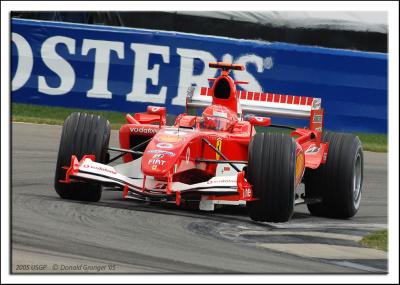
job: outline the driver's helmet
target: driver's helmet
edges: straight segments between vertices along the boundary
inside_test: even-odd
[[[235,123],[236,123],[238,119],[234,112],[233,112],[228,108],[224,106],[218,105],[213,105],[208,107],[204,110],[200,124],[201,128],[209,129],[219,131],[230,131]]]

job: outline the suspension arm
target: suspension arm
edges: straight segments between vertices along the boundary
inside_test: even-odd
[[[203,138],[202,137],[202,141],[203,141],[211,148],[217,153],[226,161],[230,164],[231,167],[232,165],[232,169],[233,168],[238,172],[240,172],[240,170],[237,166],[230,162],[224,154],[223,154],[210,143],[207,139]]]

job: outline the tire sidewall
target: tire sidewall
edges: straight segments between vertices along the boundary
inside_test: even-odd
[[[363,187],[362,188],[363,182],[363,171],[364,165],[363,161],[364,161],[362,148],[361,144],[358,144],[356,148],[355,154],[353,158],[353,164],[352,162],[353,167],[352,176],[357,176],[356,169],[357,158],[359,157],[360,159],[360,178],[359,186],[360,188],[357,197],[355,195],[354,187],[356,187],[353,182],[352,193],[352,211],[355,213],[359,210],[361,202],[362,193]]]

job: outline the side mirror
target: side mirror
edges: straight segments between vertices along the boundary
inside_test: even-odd
[[[152,106],[148,106],[147,109],[147,114],[153,115],[157,115],[159,116],[159,119],[157,119],[157,116],[156,117],[155,121],[159,120],[160,127],[165,125],[166,123],[166,108],[164,107]],[[151,120],[152,122],[155,120]],[[150,115],[146,115],[148,116]]]
[[[154,114],[162,116],[165,116],[166,112],[166,108],[164,107],[152,106],[148,106],[147,109],[147,113],[150,114]]]
[[[245,119],[250,122],[251,125],[256,126],[269,126],[271,122],[271,118],[267,117],[255,116],[249,116]]]

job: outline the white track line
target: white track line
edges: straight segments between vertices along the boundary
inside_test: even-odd
[[[352,268],[365,271],[377,273],[382,273],[387,272],[381,269],[375,268],[369,266],[363,265],[348,261],[332,261],[328,262],[340,266]]]
[[[15,124],[19,124],[34,125],[52,126],[60,127],[63,125],[50,124],[38,123],[24,122],[12,121],[13,125],[15,122]]]
[[[353,241],[357,242],[362,239],[362,236],[351,235],[335,233],[324,232],[316,231],[301,231],[297,232],[281,231],[258,231],[250,230],[246,231],[246,230],[238,233],[238,235],[255,235],[259,236],[282,235],[289,236],[287,235],[296,236],[304,236],[320,238],[325,238],[336,239]]]
[[[341,222],[327,223],[319,221],[318,220],[318,224],[306,223],[293,223],[281,224],[263,223],[269,227],[276,229],[323,229],[330,228],[351,229],[385,229],[387,228],[387,224],[383,224],[353,223],[339,223]]]
[[[357,247],[334,245],[323,244],[317,243],[312,244],[304,243],[257,243],[256,245],[261,247],[294,255],[310,258],[333,259],[337,259],[341,260],[346,259],[387,259],[387,252],[375,249],[369,248]]]

